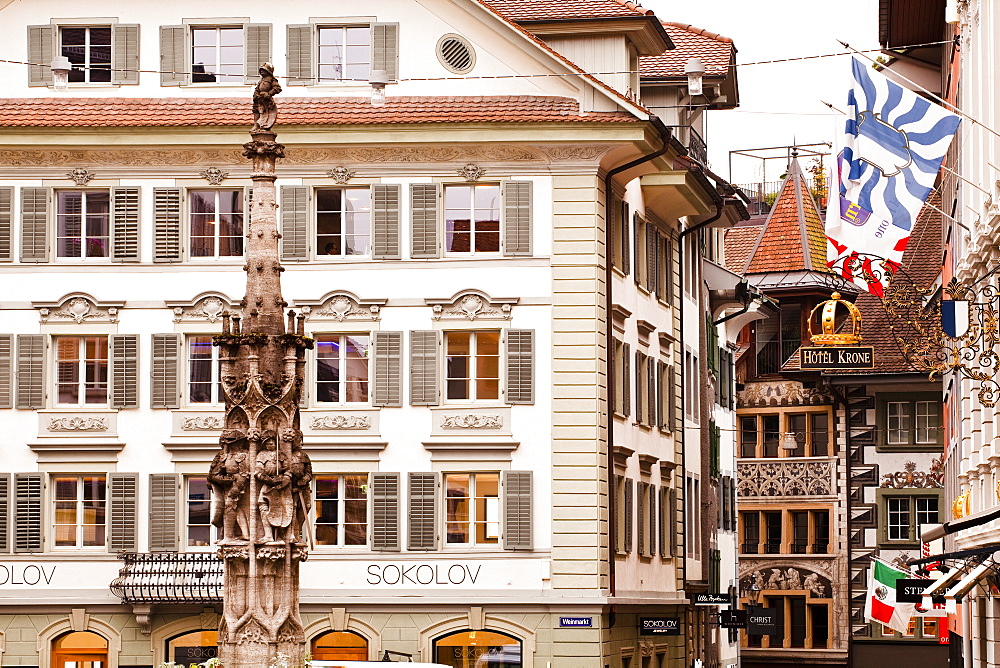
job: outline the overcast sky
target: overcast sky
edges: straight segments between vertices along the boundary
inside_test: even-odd
[[[733,156],[731,175],[729,169],[729,151],[736,150],[831,141],[833,133],[842,130],[843,124],[819,100],[825,100],[843,110],[849,73],[849,55],[792,62],[738,67],[740,106],[735,110],[709,112],[707,140],[712,170],[736,183],[756,182],[764,176],[761,161],[739,156]],[[786,58],[838,53],[845,50],[835,40],[840,39],[859,49],[878,48],[878,0],[840,0],[836,3],[815,4],[792,0],[641,0],[642,6],[654,10],[661,20],[685,23],[732,38],[737,49],[737,64]],[[776,180],[785,170],[784,159],[767,161],[766,180]]]

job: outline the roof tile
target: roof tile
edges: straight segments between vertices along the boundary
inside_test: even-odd
[[[640,58],[640,74],[644,77],[683,77],[686,63],[692,57],[700,58],[709,77],[724,77],[729,73],[729,69],[735,50],[732,39],[687,24],[664,22],[663,25],[675,47],[658,56],[645,56]]]
[[[367,98],[280,98],[279,103],[279,124],[284,125],[354,125],[477,122],[626,122],[636,120],[635,116],[623,112],[581,113],[576,101],[568,98],[527,96],[477,97],[389,97],[384,106],[372,106]],[[249,98],[17,98],[0,101],[0,127],[149,127],[172,126],[236,126],[249,124],[251,102]]]
[[[636,3],[625,0],[534,0],[530,1],[520,0],[482,0],[508,19],[514,21],[535,21],[598,18],[616,18],[654,15],[654,11],[645,9]]]

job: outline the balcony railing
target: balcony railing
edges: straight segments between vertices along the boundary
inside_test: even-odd
[[[788,458],[738,459],[737,471],[738,496],[742,498],[753,497],[793,497],[828,496],[836,493],[837,458],[823,457],[786,457]]]
[[[196,603],[220,601],[222,597],[223,583],[223,562],[213,553],[123,553],[118,556],[125,562],[118,576],[110,585],[111,591],[125,603]]]
[[[706,143],[699,133],[691,125],[670,125],[675,137],[688,149],[689,156],[703,165],[707,165],[708,157]]]
[[[772,181],[768,182],[762,182],[738,184],[731,184],[744,194],[748,200],[747,208],[751,216],[761,216],[769,213],[780,192],[783,181]],[[806,179],[807,186],[820,209],[825,210],[827,198],[826,188],[817,187],[816,179]]]

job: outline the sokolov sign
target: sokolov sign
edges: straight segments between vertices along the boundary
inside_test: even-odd
[[[466,560],[462,559],[418,560],[323,560],[321,555],[313,555],[301,567],[301,579],[303,588],[384,589],[394,590],[407,589],[541,589],[543,584],[543,561],[535,559],[518,559],[514,568],[510,560]]]
[[[53,560],[33,558],[28,557],[23,560],[6,559],[0,560],[0,598],[16,591],[24,592],[45,590],[98,589],[106,591],[112,580],[118,575],[121,565],[120,561],[84,561],[82,557],[75,560]]]

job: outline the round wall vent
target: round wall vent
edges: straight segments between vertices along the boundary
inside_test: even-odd
[[[437,42],[437,55],[440,62],[449,70],[453,72],[463,74],[472,70],[475,65],[475,53],[468,41],[457,35],[445,35]]]

